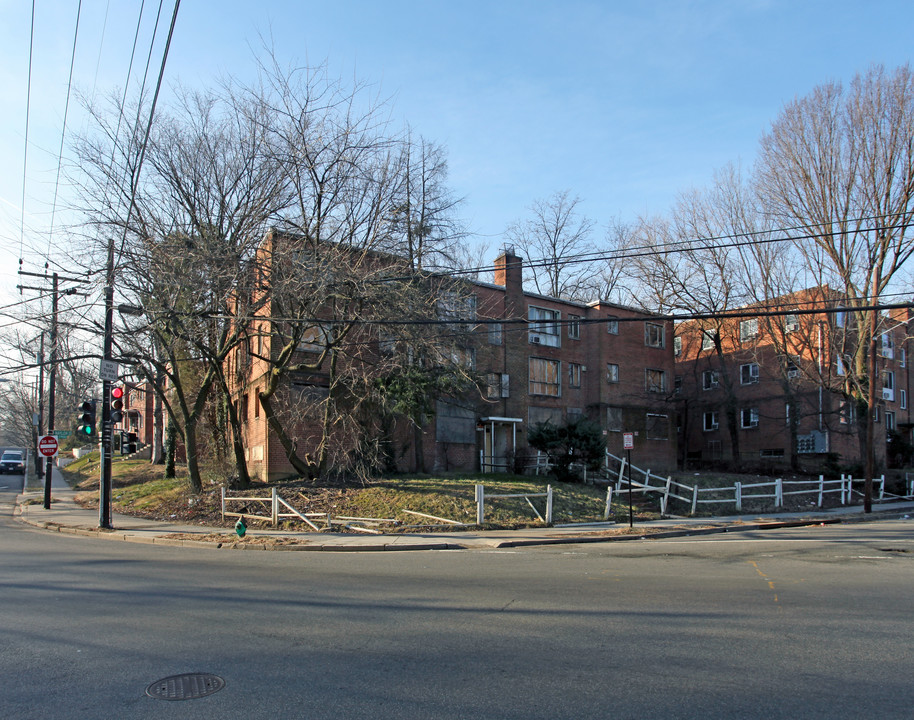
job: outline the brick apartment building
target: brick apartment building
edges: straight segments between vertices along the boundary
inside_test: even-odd
[[[674,469],[677,455],[673,386],[674,368],[672,324],[642,311],[603,302],[585,304],[525,292],[522,285],[522,260],[509,250],[495,260],[494,283],[467,282],[460,304],[460,321],[469,329],[461,355],[480,382],[477,391],[463,396],[437,399],[435,412],[419,435],[404,424],[397,429],[397,470],[413,471],[419,466],[436,471],[509,471],[521,466],[532,454],[525,439],[529,427],[548,420],[558,425],[581,415],[601,425],[609,451],[622,452],[622,431],[636,432],[633,461],[657,469]],[[244,370],[244,380],[239,386],[238,403],[249,470],[253,477],[281,477],[295,473],[284,451],[267,422],[257,397],[271,366],[265,359],[242,363],[235,360],[234,372]],[[298,377],[298,393],[326,393],[320,372]],[[256,340],[261,358],[273,357],[277,349],[269,347],[273,336],[265,319]],[[305,454],[314,437],[306,422],[295,426],[295,446]]]
[[[864,463],[864,420],[846,391],[847,368],[852,361],[856,335],[850,313],[834,310],[844,305],[834,292],[822,287],[775,299],[752,317],[752,306],[741,309],[741,316],[711,325],[708,321],[686,321],[677,326],[675,344],[679,409],[680,461],[687,468],[728,465],[745,468],[789,466],[818,472],[835,464],[848,468]],[[877,345],[878,405],[874,410],[877,464],[882,467],[899,463],[902,445],[910,442],[912,422],[909,406],[910,370],[907,363],[910,310],[888,312],[881,319]],[[809,312],[810,308],[831,309],[826,312]]]

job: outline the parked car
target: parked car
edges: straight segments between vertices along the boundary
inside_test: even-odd
[[[18,451],[5,451],[0,458],[0,474],[25,474],[25,466],[22,452]]]

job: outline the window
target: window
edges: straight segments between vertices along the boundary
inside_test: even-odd
[[[476,296],[472,294],[464,295],[452,291],[442,293],[437,302],[437,311],[439,320],[454,322],[450,327],[454,332],[469,332],[473,330],[476,318],[477,302]]]
[[[758,382],[759,378],[759,365],[756,363],[748,363],[740,366],[740,371],[741,385],[750,384]]]
[[[664,326],[656,323],[646,322],[645,325],[645,345],[649,347],[660,348],[665,347],[665,339]]]
[[[580,326],[581,316],[575,315],[568,315],[568,337],[571,339],[580,339]]]
[[[674,377],[674,394],[681,394],[683,383],[683,377],[678,375]]]
[[[703,427],[704,431],[708,432],[716,430],[719,428],[718,415],[718,411],[708,411],[703,414]]]
[[[785,452],[783,448],[778,448],[774,449],[764,449],[760,450],[760,458],[784,458]]]
[[[709,452],[710,460],[722,460],[722,444],[720,440],[709,440],[707,444]]]
[[[855,420],[855,407],[852,401],[846,400],[841,400],[839,404],[839,422],[843,425],[851,425]]]
[[[676,357],[680,356],[682,351],[682,336],[674,336],[674,353]]]
[[[475,348],[454,347],[448,352],[448,356],[452,364],[456,366],[465,368],[469,370],[475,370],[476,364],[476,352]]]
[[[493,323],[488,326],[488,343],[491,345],[502,345],[502,323]]]
[[[529,391],[531,395],[544,395],[556,397],[560,397],[560,361],[530,357],[529,362]]]
[[[887,332],[882,334],[881,339],[881,349],[880,354],[886,358],[894,358],[894,340],[891,334]]]
[[[891,431],[895,430],[895,413],[886,411],[885,414],[885,423],[886,431]]]
[[[252,394],[252,398],[254,409],[254,417],[259,419],[260,415],[260,401],[259,397],[261,388],[257,387]]]
[[[559,311],[530,306],[528,314],[530,324],[528,336],[531,343],[556,347],[560,345],[559,323],[560,315]]]
[[[568,363],[569,375],[569,387],[576,388],[580,388],[582,379],[582,365],[574,363]]]
[[[751,318],[753,319],[744,320],[740,322],[739,330],[740,340],[742,342],[746,342],[758,336],[758,318]]]
[[[836,367],[835,371],[837,376],[843,376],[846,374],[845,365],[844,361],[841,355],[836,355]]]
[[[718,335],[717,331],[711,330],[702,330],[702,344],[701,348],[703,351],[714,350],[716,346],[716,339]]]
[[[509,375],[506,373],[487,373],[487,398],[491,400],[495,400],[509,397]]]
[[[905,389],[900,389],[900,405],[901,409],[907,409],[907,393]]]
[[[906,366],[906,348],[902,347],[903,348],[899,348],[899,366],[903,368],[907,367]]]
[[[646,413],[646,435],[648,439],[665,440],[669,440],[669,420],[668,415],[664,414],[650,413]]]
[[[622,432],[623,424],[623,415],[621,407],[607,407],[607,430],[610,432]]]
[[[890,371],[883,371],[883,380],[882,399],[888,401],[894,401],[895,382],[894,381],[894,372]]]
[[[754,428],[758,426],[758,412],[757,408],[745,408],[741,410],[741,426],[743,429]]]
[[[795,378],[799,377],[800,373],[800,369],[797,360],[792,359],[788,359],[786,363],[786,376],[789,378]]]
[[[618,335],[619,333],[619,326],[618,319],[614,316],[608,316],[606,324],[608,333]]]
[[[249,403],[249,399],[246,393],[240,397],[239,402],[239,409],[238,407],[239,418],[242,423],[246,422],[248,419]]]
[[[664,370],[645,368],[645,388],[647,392],[661,393],[666,391],[666,374]]]
[[[880,423],[880,407],[876,405],[873,409],[873,422],[876,423]]]
[[[714,370],[705,370],[702,375],[702,385],[704,390],[709,390],[719,386],[719,372]]]
[[[843,310],[835,312],[835,326],[841,328],[845,327],[846,323],[847,313]]]
[[[620,382],[619,375],[619,364],[607,363],[607,367],[606,376],[607,383],[616,383]]]
[[[794,313],[790,313],[785,316],[784,324],[785,332],[789,333],[797,331],[799,329],[799,325],[798,314]]]

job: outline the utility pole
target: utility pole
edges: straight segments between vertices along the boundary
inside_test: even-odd
[[[75,288],[69,288],[60,293],[59,283],[62,278],[65,282],[82,283],[87,282],[78,278],[60,277],[55,271],[51,278],[52,311],[50,335],[49,381],[48,402],[48,419],[47,430],[50,435],[55,429],[56,387],[56,367],[58,360],[57,345],[59,298],[60,294],[71,295],[78,294]],[[44,333],[42,333],[39,357],[39,392],[37,437],[42,435],[44,371]],[[44,468],[44,509],[50,509],[53,459],[49,457]],[[32,273],[20,270],[19,275],[47,279],[47,274]],[[36,447],[36,475],[42,479],[42,467]],[[47,292],[47,288],[18,285],[20,291],[26,289]]]

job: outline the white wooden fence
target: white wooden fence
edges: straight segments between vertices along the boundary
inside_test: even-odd
[[[547,524],[552,524],[553,512],[553,497],[551,485],[547,485],[546,493],[486,494],[485,489],[483,484],[475,484],[475,499],[477,507],[477,524],[480,525],[484,524],[485,511],[485,502],[486,498],[492,499],[505,498],[524,498],[533,511],[539,519]],[[529,499],[538,497],[546,497],[545,517],[540,513]]]
[[[806,495],[815,498],[816,505],[821,508],[827,495],[839,495],[842,506],[851,503],[855,497],[861,497],[863,493],[860,486],[866,481],[843,474],[840,479],[826,480],[821,474],[818,479],[796,480],[784,480],[780,478],[765,482],[749,483],[736,482],[732,485],[720,487],[706,487],[692,486],[672,480],[671,476],[663,477],[632,465],[631,473],[627,473],[627,460],[607,452],[605,470],[607,477],[615,479],[616,493],[621,492],[623,485],[628,489],[628,475],[632,474],[631,485],[632,491],[646,495],[653,494],[659,499],[661,514],[667,514],[670,497],[689,504],[690,514],[695,515],[699,505],[713,504],[722,505],[732,504],[736,512],[742,511],[744,500],[771,500],[775,509],[783,508],[785,496]],[[906,495],[899,496],[886,492],[884,475],[873,480],[880,501],[890,498],[914,499],[914,473],[909,473],[906,479]],[[611,470],[611,462],[618,466],[618,472]]]

